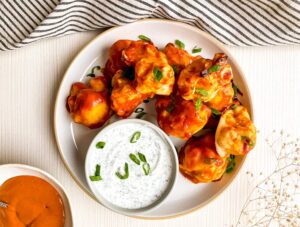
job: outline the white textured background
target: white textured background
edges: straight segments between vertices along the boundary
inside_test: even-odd
[[[300,46],[258,47],[250,47],[246,48],[230,47],[230,50],[240,64],[246,75],[253,99],[256,126],[260,130],[257,148],[249,156],[240,174],[225,192],[213,202],[204,208],[186,216],[168,220],[152,221],[139,220],[115,214],[99,205],[87,196],[76,184],[68,173],[61,160],[55,143],[53,129],[53,110],[56,94],[59,84],[68,65],[78,52],[85,44],[99,33],[100,31],[75,34],[59,38],[44,40],[15,51],[0,52],[0,164],[11,163],[22,163],[38,167],[48,172],[60,181],[65,188],[73,206],[75,225],[80,227],[107,226],[137,227],[144,226],[195,226],[208,227],[230,226],[236,223],[242,207],[250,190],[249,180],[245,172],[249,170],[255,173],[267,174],[272,170],[273,165],[269,150],[265,147],[264,138],[274,129],[282,129],[294,136],[300,136]]]

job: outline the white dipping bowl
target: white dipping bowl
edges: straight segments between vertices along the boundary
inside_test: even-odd
[[[64,205],[65,219],[65,227],[72,227],[73,225],[73,218],[71,209],[71,205],[68,198],[64,188],[63,187],[55,178],[46,172],[40,169],[31,166],[20,164],[3,164],[5,165],[0,165],[0,185],[1,185],[7,180],[14,177],[27,175],[28,176],[33,176],[38,177],[46,181],[54,187],[60,195],[62,199]]]
[[[167,135],[159,128],[153,124],[149,122],[143,120],[137,119],[124,119],[110,124],[101,130],[95,137],[91,143],[88,149],[86,158],[85,163],[85,173],[87,182],[91,190],[99,202],[109,209],[110,209],[119,213],[132,216],[133,215],[143,213],[152,210],[162,204],[171,192],[177,178],[178,170],[178,162],[177,153],[175,148],[173,144]],[[97,156],[101,156],[101,149],[97,149],[96,146],[97,142],[101,141],[103,137],[108,132],[114,128],[122,126],[126,126],[137,125],[141,128],[145,127],[145,130],[151,129],[153,131],[162,139],[163,143],[167,147],[169,152],[165,152],[168,156],[168,161],[170,161],[170,175],[168,178],[168,182],[165,189],[162,189],[163,192],[160,194],[159,198],[146,206],[130,208],[119,205],[110,201],[100,192],[98,183],[101,185],[102,181],[96,182],[90,180],[90,176],[94,174],[95,164],[95,160]],[[131,168],[142,168],[142,165],[137,165],[132,161],[124,154],[127,159],[126,163],[127,162]],[[110,177],[112,178],[116,170],[115,169],[111,169]],[[100,174],[104,182],[105,178],[101,174],[102,170],[102,165]],[[125,160],[122,160],[122,163],[125,163]],[[134,151],[130,151],[130,153],[134,153]],[[143,170],[138,169],[139,172]],[[130,170],[129,172],[129,179],[130,177]],[[105,182],[106,185],[110,183]],[[108,146],[106,142],[105,146]],[[133,144],[128,146],[134,146]],[[122,167],[120,171],[123,171]],[[104,188],[104,185],[100,186]],[[114,150],[113,146],[111,149]],[[112,166],[112,168],[116,168]],[[119,179],[117,180],[123,181]]]

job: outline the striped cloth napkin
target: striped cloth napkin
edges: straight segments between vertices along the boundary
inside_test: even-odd
[[[44,38],[64,35],[82,31],[93,30],[100,28],[122,25],[144,18],[163,18],[180,21],[193,25],[209,33],[225,44],[239,46],[254,46],[296,44],[300,44],[300,0],[193,0],[80,0],[0,0],[0,16],[1,28],[0,50],[9,50],[21,47]]]

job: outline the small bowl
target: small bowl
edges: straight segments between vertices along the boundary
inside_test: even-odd
[[[85,162],[85,173],[87,182],[91,190],[99,202],[103,205],[109,209],[119,213],[131,216],[138,214],[145,213],[158,207],[163,203],[171,192],[176,181],[178,173],[178,162],[177,153],[175,148],[173,144],[167,135],[159,128],[150,122],[138,119],[123,119],[125,120],[120,120],[110,124],[104,128],[95,136],[88,149]],[[154,202],[148,206],[136,209],[124,208],[117,206],[104,198],[96,189],[95,183],[94,185],[89,178],[91,174],[90,166],[91,160],[92,152],[95,152],[95,145],[97,142],[99,137],[108,130],[113,128],[122,124],[135,124],[137,123],[145,127],[149,127],[155,131],[163,139],[170,150],[171,163],[172,167],[170,180],[166,189],[159,199]]]
[[[63,187],[55,178],[46,172],[40,169],[31,166],[20,164],[3,164],[5,165],[0,165],[0,185],[1,185],[7,180],[13,177],[25,175],[38,177],[46,181],[52,185],[57,191],[60,195],[62,199],[64,205],[65,219],[65,227],[72,227],[73,225],[73,218],[71,209],[71,205]]]

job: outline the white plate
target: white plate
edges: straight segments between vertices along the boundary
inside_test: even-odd
[[[22,175],[26,175],[35,176],[47,181],[49,183],[55,188],[60,195],[63,201],[65,213],[65,227],[72,227],[73,225],[73,219],[71,210],[71,206],[68,198],[62,185],[52,176],[44,171],[37,168],[26,165],[20,164],[7,164],[3,165],[0,165],[0,185],[1,185],[7,180],[13,177]]]
[[[186,50],[190,51],[196,45],[202,48],[201,56],[208,58],[212,58],[216,52],[223,52],[229,56],[229,61],[233,69],[234,77],[235,82],[244,94],[240,99],[243,104],[248,110],[253,118],[250,95],[242,72],[238,65],[231,55],[222,44],[212,37],[196,28],[182,23],[157,19],[147,19],[123,26],[110,29],[102,33],[89,43],[77,56],[73,61],[67,70],[61,83],[57,96],[54,114],[54,126],[56,139],[61,156],[67,168],[76,181],[90,196],[94,198],[87,184],[85,177],[84,163],[87,150],[90,143],[100,129],[91,130],[80,125],[73,123],[66,109],[65,104],[72,83],[79,81],[85,81],[89,79],[86,76],[93,66],[97,65],[104,66],[108,53],[109,47],[116,41],[120,39],[132,39],[136,40],[138,35],[142,34],[150,37],[157,47],[162,48],[169,42],[173,42],[178,39],[184,42],[186,46]],[[218,182],[206,184],[194,184],[189,181],[180,174],[178,176],[177,182],[172,193],[164,203],[159,208],[141,216],[135,217],[152,218],[163,218],[180,215],[202,207],[222,192],[232,181],[238,172],[245,158],[237,158],[238,163],[234,172],[230,174],[225,174],[223,178]],[[154,115],[156,114],[153,107],[154,101],[146,105],[142,104],[146,111]],[[173,141],[176,146],[182,145],[182,141],[172,138]],[[156,116],[149,118],[145,118],[153,122]]]

